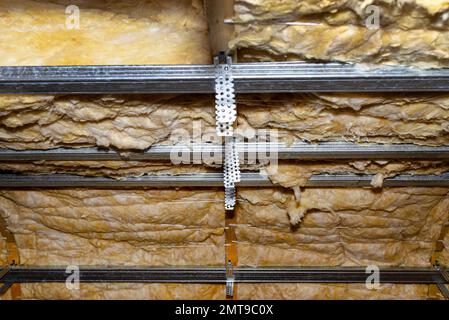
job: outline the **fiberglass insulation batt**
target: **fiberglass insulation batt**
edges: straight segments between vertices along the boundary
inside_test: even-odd
[[[236,230],[240,265],[261,266],[273,265],[334,266],[351,266],[375,264],[381,266],[429,266],[431,257],[443,226],[447,222],[449,202],[448,189],[442,188],[387,188],[380,190],[340,188],[307,188],[301,192],[300,200],[296,199],[293,194],[282,189],[246,189],[239,192],[240,201],[238,209]],[[292,226],[290,217],[295,216],[299,211],[304,216],[298,227]]]
[[[0,263],[2,266],[7,264],[7,254],[6,239],[1,236],[0,237]]]
[[[221,266],[225,260],[224,253],[224,211],[221,191],[181,190],[72,190],[24,191],[0,191],[0,215],[14,235],[20,255],[20,261],[22,265],[138,266]],[[198,285],[190,289],[182,285],[82,285],[84,291],[76,293],[67,290],[64,285],[49,284],[45,286],[29,284],[22,286],[22,298],[65,298],[77,293],[80,298],[108,298],[112,297],[131,298],[167,298],[204,299],[222,297],[223,289],[219,286]],[[108,292],[102,292],[106,287]]]
[[[440,261],[442,265],[447,266],[449,265],[449,232],[447,232],[444,237],[443,240],[444,247],[440,257],[439,258]]]
[[[438,161],[402,162],[396,161],[359,161],[316,163],[294,162],[281,163],[277,172],[271,166],[264,168],[270,178],[286,188],[240,189],[235,226],[239,266],[343,266],[377,264],[387,266],[430,266],[430,258],[449,212],[448,189],[407,188],[389,189],[299,189],[311,173],[340,171],[377,174],[373,185],[380,188],[383,178],[400,173],[440,173],[448,171],[446,162]],[[121,190],[69,190],[0,190],[0,216],[3,223],[13,234],[22,265],[177,266],[224,266],[224,193],[219,189]],[[147,64],[211,63],[206,22],[201,1],[0,1],[0,65]],[[0,147],[15,149],[45,149],[57,147],[114,147],[124,153],[130,149],[144,150],[152,145],[178,143],[178,136],[196,136],[191,122],[201,123],[203,135],[215,131],[214,100],[208,96],[171,95],[21,96],[0,96]],[[238,117],[236,133],[251,137],[256,129],[277,129],[281,141],[341,141],[449,145],[449,94],[296,94],[292,95],[243,95],[238,97]],[[286,7],[253,0],[248,13],[243,14],[246,1],[236,1],[236,15],[245,20],[278,18],[288,12],[303,12],[290,9],[298,3],[323,21],[319,35],[330,35],[333,27],[341,40],[332,45],[324,40],[316,55],[307,45],[306,52],[291,52],[281,45],[282,50],[274,52],[271,48],[286,32],[295,31],[286,46],[294,45],[298,31],[310,33],[311,29],[252,23],[237,30],[234,46],[256,49],[249,58],[283,56],[359,61],[374,63],[412,63],[422,67],[447,65],[444,2],[437,2],[429,11],[411,0],[404,13],[395,2],[382,1],[390,13],[404,18],[384,17],[382,39],[395,35],[395,45],[370,41],[357,25],[359,2],[343,1],[283,1]],[[27,299],[53,298],[194,299],[225,298],[224,286],[217,285],[143,284],[81,284],[81,290],[69,291],[64,284],[22,284],[20,297]],[[428,285],[383,285],[379,291],[366,290],[364,285],[238,284],[238,298],[318,299],[323,298],[430,298]],[[170,174],[213,171],[209,166],[171,166],[166,163],[124,162],[118,161],[60,162],[0,163],[0,169],[28,173],[66,172],[89,175],[123,176],[149,173]],[[67,4],[78,4],[81,10],[80,30],[67,30],[65,9]],[[0,263],[7,262],[8,252],[4,237],[0,236]],[[409,52],[407,43],[413,35],[411,46],[422,49]],[[441,263],[448,262],[447,249],[441,253]],[[259,37],[268,27],[270,40]],[[344,13],[336,24],[335,11]],[[347,40],[351,32],[354,43]]]
[[[240,201],[237,209],[236,238],[240,266],[363,266],[367,265],[431,267],[430,261],[443,226],[449,219],[449,190],[437,188],[397,188],[377,190],[329,188],[311,189],[302,190],[299,202],[291,191],[270,189],[254,189],[240,190],[239,195]],[[333,284],[329,285],[313,284],[239,284],[239,298],[244,299],[414,299],[436,298],[430,293],[428,285],[400,285],[382,284],[379,290],[367,290],[363,284]],[[299,215],[304,216],[298,227],[292,226],[291,218]],[[448,248],[446,236],[446,246],[440,259],[441,263],[446,263]]]
[[[241,58],[245,60],[257,60],[312,59],[328,61],[333,60],[346,62],[398,64],[412,65],[426,68],[445,67],[449,62],[449,4],[448,0],[369,0],[365,1],[353,0],[235,0],[235,21],[237,22],[234,37],[229,44],[230,48],[239,49]]]
[[[0,97],[0,147],[16,149],[45,149],[60,146],[92,146],[113,147],[121,149],[145,149],[154,144],[171,144],[179,142],[179,138],[196,137],[193,122],[200,128],[204,141],[211,141],[210,134],[215,132],[215,115],[213,98],[206,96],[129,95],[121,96],[4,96]],[[423,145],[449,145],[449,94],[444,94],[332,94],[258,95],[242,95],[238,97],[238,116],[236,134],[251,138],[257,129],[278,129],[279,140],[289,142],[300,140],[316,142],[339,140],[361,142],[396,143],[413,143]]]
[[[207,26],[202,0],[128,0],[124,1],[102,0],[38,0],[34,1],[24,0],[0,0],[0,26],[1,30],[0,65],[91,65],[156,64],[201,64],[210,62],[209,45],[207,39]],[[66,13],[66,8],[71,5],[77,5],[79,9],[79,28],[72,27],[70,15]]]

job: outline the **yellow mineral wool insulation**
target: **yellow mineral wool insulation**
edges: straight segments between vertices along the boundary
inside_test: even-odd
[[[215,135],[215,119],[213,99],[207,96],[127,95],[113,96],[0,96],[0,147],[16,149],[45,149],[64,146],[69,147],[93,146],[112,147],[122,149],[145,149],[154,144],[165,144],[182,143],[193,139],[220,142]],[[412,143],[426,145],[449,145],[449,96],[445,94],[294,94],[290,95],[244,95],[238,99],[239,118],[236,134],[251,138],[258,129],[278,129],[279,140],[290,142],[301,140],[317,142],[322,141],[346,141],[392,143]]]
[[[238,99],[239,123],[239,128],[237,132],[244,132],[248,135],[255,129],[278,129],[279,140],[292,142],[296,140],[317,141],[348,141],[390,143],[411,143],[427,145],[440,145],[449,144],[449,97],[445,95],[415,94],[356,94],[321,94],[281,95],[243,96]]]
[[[429,285],[410,285],[382,284],[379,290],[370,290],[366,288],[365,284],[239,284],[238,289],[238,295],[239,299],[275,299],[298,300],[335,300],[364,299],[384,299],[388,300],[393,299],[424,299],[433,298],[428,294]]]
[[[79,299],[88,300],[92,299],[111,300],[127,300],[131,299],[146,300],[174,300],[172,299],[194,300],[225,299],[225,288],[223,285],[193,284],[138,284],[140,283],[126,284],[122,283],[118,284],[80,284],[80,290],[68,290],[64,284],[45,283],[43,284],[22,284],[22,299],[62,299],[66,300],[71,299]]]
[[[21,265],[127,265],[131,266],[222,265],[224,260],[224,216],[223,195],[222,191],[205,190],[94,190],[66,189],[62,190],[30,191],[0,191],[0,213],[7,222],[8,229],[14,234],[20,254]]]
[[[366,27],[366,17],[358,25],[354,23],[355,15],[339,12],[319,18],[319,13],[328,9],[317,6],[312,10],[318,18],[317,24],[311,25],[298,24],[294,25],[288,25],[276,22],[257,24],[251,23],[236,25],[234,37],[229,43],[230,49],[239,49],[240,60],[255,60],[262,59],[267,60],[304,59],[328,61],[336,61],[375,64],[388,64],[393,65],[400,64],[416,66],[422,68],[441,68],[449,66],[449,35],[447,31],[449,4],[445,1],[439,1],[433,5],[422,2],[409,1],[406,5],[397,5],[410,13],[410,8],[414,7],[422,13],[411,19],[406,16],[402,19],[392,18],[398,22],[388,26],[388,12],[384,17],[383,23],[387,25],[380,28]],[[264,2],[259,2],[260,6],[254,15],[258,12],[268,12],[277,19],[289,22],[296,22],[297,18],[285,13],[287,7],[275,5],[269,0],[264,8]],[[250,17],[252,12],[240,4],[235,6],[237,20],[258,20]],[[286,4],[306,8],[309,2],[297,1],[291,1]],[[421,25],[426,22],[426,16],[435,22],[429,26]],[[372,1],[362,2],[362,7]],[[417,22],[424,16],[423,22]],[[243,19],[238,17],[243,13]],[[381,13],[390,11],[386,9]],[[249,5],[253,1],[248,0]]]
[[[241,22],[254,23],[277,20],[288,21],[321,21],[331,25],[352,24],[365,25],[366,19],[372,15],[372,4],[379,8],[381,26],[398,27],[405,29],[436,28],[447,29],[449,25],[449,0],[367,0],[363,1],[357,0],[285,0],[281,2],[277,0],[235,0],[236,21]]]
[[[65,0],[56,1],[0,0],[0,28],[2,32],[0,36],[0,65],[105,65],[142,64],[196,64],[211,63],[207,29],[207,23],[201,0],[139,0],[123,1],[83,0],[79,1]],[[66,13],[66,7],[76,5],[79,9],[79,24],[73,22],[74,12],[70,8]]]
[[[239,204],[237,208],[237,222],[235,228],[239,260],[239,265],[258,266],[351,266],[375,264],[381,266],[428,266],[443,225],[449,220],[449,190],[444,188],[394,188],[375,191],[370,189],[318,188],[304,188],[298,204],[293,193],[282,189],[241,189],[239,191]],[[292,215],[296,221],[298,215],[303,221],[292,227]]]
[[[444,249],[443,250],[438,258],[438,261],[444,266],[445,266],[449,267],[449,231],[445,236],[443,240]]]
[[[80,175],[93,176],[106,176],[119,179],[123,177],[136,177],[146,175],[176,175],[215,172],[213,173],[222,172],[221,168],[216,168],[198,165],[174,165],[169,162],[137,161],[38,161],[30,163],[8,162],[0,162],[0,171],[27,174],[55,174],[59,173]]]
[[[8,256],[6,239],[1,235],[0,236],[0,268],[8,264]]]
[[[75,147],[88,146],[114,147],[121,149],[145,149],[156,143],[177,143],[195,138],[195,131],[207,135],[207,131],[215,133],[215,118],[212,100],[207,97],[152,95],[131,95],[127,96],[63,96],[59,97],[39,96],[0,96],[0,147],[18,149],[46,149],[61,146],[71,146]]]
[[[349,162],[345,161],[324,162],[300,161],[287,161],[269,165],[262,169],[261,172],[268,175],[271,181],[284,187],[301,187],[305,186],[310,177],[315,174],[336,174],[345,173],[368,174],[374,175],[370,185],[376,188],[382,187],[384,178],[394,177],[399,174],[431,174],[438,175],[449,171],[449,162],[431,161],[380,161],[362,160]]]

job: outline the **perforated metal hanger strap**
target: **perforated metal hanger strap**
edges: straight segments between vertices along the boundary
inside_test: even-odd
[[[237,117],[236,103],[233,78],[232,73],[232,58],[222,55],[215,57],[214,61],[216,70],[215,79],[215,88],[216,126],[217,136],[225,136],[225,148],[223,168],[224,172],[223,180],[225,189],[225,210],[233,210],[236,203],[235,183],[240,181],[240,172],[239,159],[235,141],[233,137],[233,125]],[[222,59],[224,63],[220,63]]]
[[[232,61],[231,57],[225,57],[225,64],[220,64],[220,56],[214,58],[215,68],[215,100],[216,122],[216,130],[218,136],[233,136],[233,130],[232,126],[237,117],[234,84],[232,73]]]
[[[227,137],[225,141],[225,150],[224,173],[225,199],[225,210],[233,210],[236,204],[236,200],[235,183],[240,181],[241,179],[239,162],[239,158],[236,146],[235,139],[232,137]]]

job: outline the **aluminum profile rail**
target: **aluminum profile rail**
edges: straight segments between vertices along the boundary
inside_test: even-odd
[[[367,277],[373,273],[368,272],[366,268],[312,268],[308,267],[302,268],[282,268],[234,268],[235,282],[246,283],[290,283],[294,282],[301,283],[366,283]],[[379,270],[379,279],[381,283],[410,284],[444,284],[449,283],[445,277],[447,272],[442,270],[419,268],[414,269],[398,268],[385,268]]]
[[[10,174],[0,174],[0,188],[16,189],[43,188],[151,188],[178,187],[221,187],[223,179],[222,173],[200,173],[179,175],[175,176],[167,175],[150,175],[138,177],[129,177],[118,179],[103,177],[94,177],[60,174],[36,175],[30,175]],[[306,185],[308,187],[371,187],[372,175],[340,174],[321,174],[310,177]],[[441,175],[399,175],[395,177],[385,179],[383,183],[383,187],[449,187],[449,172]],[[250,173],[246,172],[241,174],[241,181],[235,185],[242,187],[272,187],[276,185],[271,182],[269,178],[258,173]]]
[[[151,65],[141,66],[35,66],[13,67],[0,67],[0,93],[9,94],[44,94],[93,94],[116,93],[214,93],[214,65]]]
[[[247,158],[249,153],[255,154],[264,153],[267,159],[292,160],[334,160],[375,159],[384,160],[413,159],[417,160],[422,159],[449,159],[449,147],[432,147],[403,144],[386,145],[380,144],[362,144],[338,142],[329,142],[317,144],[298,143],[288,146],[283,143],[237,143],[236,147],[242,159]],[[170,161],[172,154],[188,154],[191,159],[197,158],[201,159],[201,153],[214,154],[223,154],[224,150],[222,145],[205,144],[194,144],[190,146],[174,145],[176,146],[162,145],[154,146],[147,150],[139,152],[131,152],[121,153],[110,149],[92,148],[61,148],[46,150],[26,150],[22,151],[5,149],[0,149],[0,161],[13,161],[18,162],[41,161],[114,161],[124,160],[139,161]]]
[[[181,268],[170,267],[162,268],[118,267],[79,267],[80,282],[115,282],[138,283],[152,282],[167,283],[209,283],[226,284],[226,269],[221,267]],[[367,278],[371,273],[364,268],[343,268],[339,267],[333,268],[314,268],[308,267],[304,268],[288,267],[271,268],[267,267],[253,268],[235,267],[233,271],[236,283],[365,283]],[[427,268],[380,268],[380,283],[415,284],[448,284],[447,277],[447,271]],[[0,281],[4,283],[31,283],[54,282],[65,282],[72,272],[66,271],[65,267],[15,267],[10,268]]]
[[[34,66],[0,67],[0,94],[70,94],[143,93],[214,93],[214,65],[137,65],[135,66]],[[409,67],[389,66],[370,66],[350,64],[330,63],[281,62],[277,63],[240,63],[232,65],[236,93],[313,92],[382,92],[427,91],[449,91],[449,69],[423,70]]]
[[[118,282],[137,283],[154,282],[165,283],[169,282],[176,283],[221,283],[226,277],[226,271],[221,268],[174,268],[170,267],[164,268],[124,268],[120,267],[114,268],[102,267],[91,268],[80,268],[80,282]],[[68,276],[73,273],[64,268],[44,267],[12,267],[3,277],[0,281],[4,283],[28,283],[51,282],[65,282]]]

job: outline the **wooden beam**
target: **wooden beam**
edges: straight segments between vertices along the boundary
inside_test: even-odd
[[[7,227],[7,223],[5,219],[0,215],[0,236],[4,238],[6,242],[6,249],[8,254],[7,259],[8,264],[16,264],[16,265],[20,264],[20,257],[18,247],[14,236]],[[10,290],[12,300],[16,300],[21,298],[21,288],[20,284],[13,284]]]
[[[225,24],[224,21],[226,19],[232,18],[234,11],[234,0],[206,0],[205,3],[206,11],[208,19],[209,33],[209,37],[210,41],[211,49],[213,56],[217,55],[221,51],[228,53],[228,43],[230,40],[234,31],[234,25]]]

